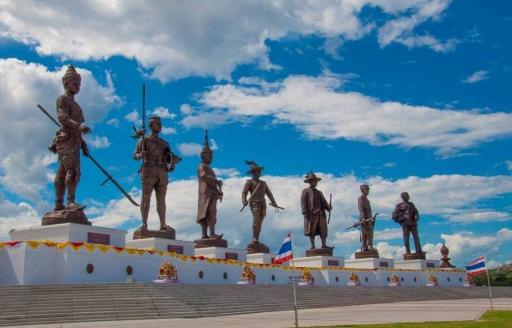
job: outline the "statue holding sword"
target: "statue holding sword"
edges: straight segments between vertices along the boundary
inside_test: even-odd
[[[332,194],[328,204],[321,191],[317,189],[317,185],[321,178],[316,176],[312,171],[305,176],[304,182],[310,185],[302,191],[301,198],[301,207],[304,220],[304,234],[309,237],[311,245],[310,250],[306,251],[306,256],[314,256],[321,255],[332,256],[332,250],[334,247],[327,246],[326,242],[328,231],[328,220],[325,211],[329,211],[329,220],[332,207]],[[319,235],[322,243],[321,249],[316,250],[315,243],[315,237]]]
[[[247,206],[249,206],[251,210],[253,218],[252,230],[253,236],[252,242],[248,244],[246,249],[248,254],[255,253],[269,253],[269,250],[267,246],[259,242],[259,238],[263,221],[266,215],[266,197],[268,197],[270,201],[269,205],[275,208],[277,211],[285,209],[279,206],[278,206],[266,182],[260,179],[261,174],[264,168],[253,161],[246,161],[246,164],[250,166],[248,173],[252,175],[251,179],[247,180],[244,186],[242,194],[242,200],[243,206],[241,212]],[[249,192],[251,194],[248,200]]]

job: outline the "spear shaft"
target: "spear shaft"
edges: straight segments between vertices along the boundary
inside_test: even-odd
[[[108,179],[106,181],[110,180],[123,194],[133,205],[138,206],[140,205],[132,198],[130,194],[126,192],[122,186],[95,160],[89,152],[89,154],[85,156],[88,157],[96,166],[107,178]],[[37,107],[51,120],[60,128],[61,124],[45,110],[42,106],[38,104]],[[106,182],[102,183],[103,184]]]

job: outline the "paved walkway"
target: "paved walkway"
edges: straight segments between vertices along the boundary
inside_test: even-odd
[[[359,324],[405,322],[443,321],[465,321],[478,319],[482,313],[489,309],[489,299],[469,299],[463,300],[429,301],[420,302],[375,304],[300,310],[299,315],[300,327],[315,326],[323,326],[347,324]],[[111,321],[21,326],[15,327],[48,328],[100,328],[104,327],[121,328],[150,328],[173,327],[191,328],[202,327],[215,328],[238,327],[260,327],[271,328],[294,327],[294,311],[282,311],[251,314],[193,319],[163,319],[145,320]],[[494,309],[505,309],[512,310],[512,298],[494,299]]]

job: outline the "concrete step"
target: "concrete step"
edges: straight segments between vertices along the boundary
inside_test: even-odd
[[[293,308],[291,286],[261,286],[211,285],[166,285],[131,283],[125,284],[18,286],[0,286],[0,325],[33,324],[107,320],[181,317],[187,318],[215,316],[270,311],[289,310]],[[424,300],[487,297],[487,289],[479,288],[443,288],[409,287],[398,288],[372,287],[351,288],[347,287],[319,287],[311,286],[306,288],[297,288],[298,308],[305,308],[402,301],[415,301]],[[493,294],[497,297],[512,297],[512,288],[493,289]]]

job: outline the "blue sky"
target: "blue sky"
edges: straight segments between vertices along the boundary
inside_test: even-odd
[[[351,1],[304,2],[234,1],[179,3],[76,2],[71,5],[50,1],[23,3],[6,1],[0,7],[0,157],[0,239],[6,239],[9,228],[38,224],[41,216],[52,207],[55,157],[46,151],[55,129],[35,108],[38,102],[54,113],[55,99],[62,91],[60,80],[66,65],[73,63],[83,75],[83,88],[78,99],[94,132],[88,140],[94,155],[134,196],[139,197],[138,163],[131,158],[135,142],[130,136],[141,106],[141,84],[147,83],[147,111],[164,114],[165,138],[184,159],[170,178],[167,219],[183,240],[197,239],[200,229],[195,222],[197,153],[207,127],[215,147],[214,167],[225,182],[225,201],[219,205],[218,225],[232,246],[243,248],[250,239],[250,213],[239,213],[241,189],[246,178],[244,159],[253,159],[265,167],[265,178],[279,203],[287,210],[267,215],[261,240],[276,251],[288,230],[294,233],[294,242],[299,256],[307,245],[298,204],[303,176],[312,169],[323,177],[319,187],[326,195],[333,194],[334,206],[328,241],[336,246],[335,255],[349,257],[359,246],[358,232],[344,230],[357,216],[358,185],[363,182],[372,185],[370,200],[375,211],[381,213],[374,237],[382,255],[399,258],[403,252],[400,228],[388,218],[402,191],[408,191],[421,213],[420,236],[429,256],[437,259],[442,241],[446,243],[456,264],[461,265],[484,253],[495,265],[511,261],[512,241],[511,217],[512,167],[511,143],[512,127],[512,101],[509,96],[512,73],[512,6],[507,2],[428,0],[355,0]],[[78,195],[95,224],[133,230],[139,225],[138,209],[130,205],[111,184],[100,188],[103,176],[84,159]],[[155,226],[158,219],[153,209],[150,219]]]

